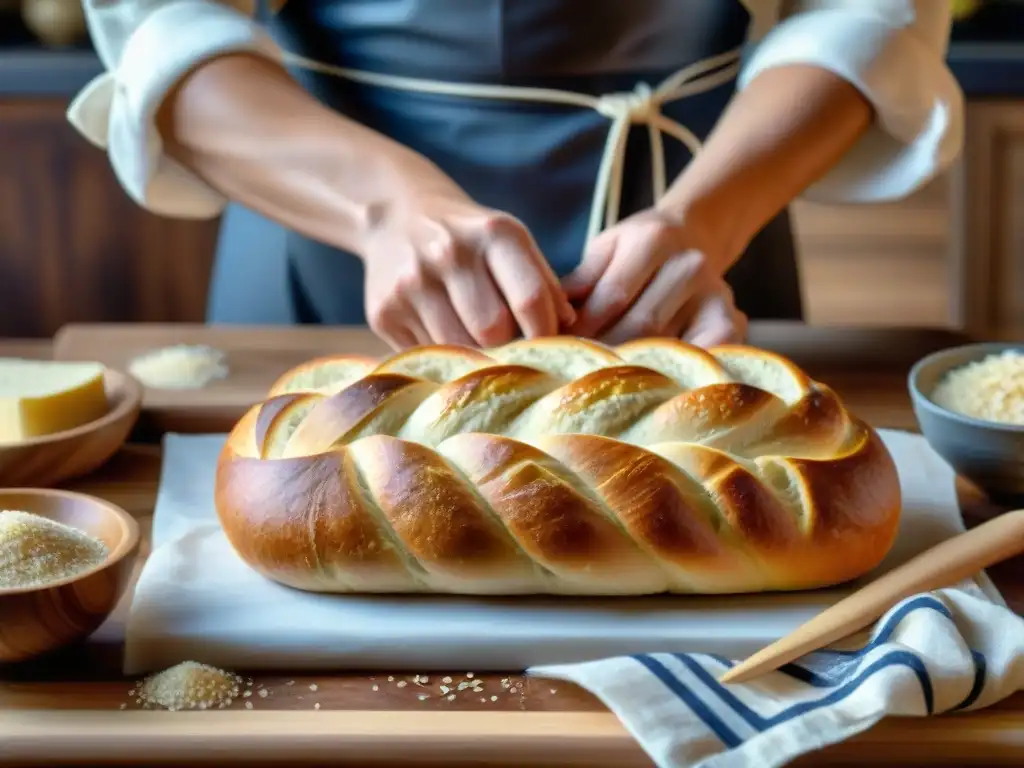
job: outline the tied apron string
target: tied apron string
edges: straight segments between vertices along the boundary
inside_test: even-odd
[[[282,55],[284,62],[304,69],[343,78],[363,84],[420,93],[471,98],[557,104],[592,109],[609,119],[611,123],[599,167],[589,219],[586,239],[587,245],[605,228],[618,222],[627,141],[631,124],[647,125],[650,138],[653,197],[658,201],[667,190],[666,170],[662,134],[667,134],[685,145],[693,156],[700,150],[701,142],[692,131],[662,113],[661,106],[666,103],[711,90],[734,79],[740,70],[741,49],[737,48],[684,67],[653,88],[642,81],[631,91],[596,96],[557,89],[448,82],[391,75],[338,67],[286,52]]]

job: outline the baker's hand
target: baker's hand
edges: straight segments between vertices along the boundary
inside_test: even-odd
[[[365,300],[367,319],[371,329],[396,349],[432,343],[451,343],[475,346],[497,346],[522,335],[527,338],[554,335],[574,321],[575,313],[555,275],[524,225],[509,215],[480,206],[456,189],[448,187],[425,194],[417,194],[412,202],[398,204],[370,226],[360,249],[366,271]]]
[[[655,209],[648,209],[625,219],[595,238],[577,269],[561,281],[571,301],[582,304],[570,333],[616,344],[637,338],[660,336],[680,338],[703,347],[744,341],[747,331],[748,319],[735,305],[732,291],[722,276],[712,253],[712,240],[694,223],[671,217]]]

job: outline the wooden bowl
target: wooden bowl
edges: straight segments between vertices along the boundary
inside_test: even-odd
[[[79,529],[103,541],[109,550],[107,558],[98,566],[73,577],[42,586],[0,589],[0,662],[23,661],[63,647],[89,636],[107,619],[119,602],[130,580],[139,549],[140,531],[137,521],[123,509],[95,497],[61,490],[24,489],[0,489],[0,509],[17,510],[34,513]]]
[[[125,443],[140,414],[143,390],[142,385],[132,377],[118,371],[107,369],[104,375],[106,392],[110,408],[104,416],[80,427],[16,443],[0,444],[0,487],[47,487],[91,473],[107,462]]]

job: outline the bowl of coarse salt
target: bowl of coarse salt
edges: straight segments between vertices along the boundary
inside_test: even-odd
[[[961,475],[995,498],[1015,503],[1024,498],[1024,344],[1000,343],[978,343],[941,350],[924,358],[913,367],[909,376],[909,388],[916,417],[923,434],[933,448]]]
[[[129,584],[139,549],[140,531],[137,521],[124,510],[99,498],[62,490],[26,489],[0,489],[0,663],[17,662],[33,658],[84,639],[98,629],[113,612]]]

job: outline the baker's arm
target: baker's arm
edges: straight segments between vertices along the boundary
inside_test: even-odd
[[[574,319],[573,309],[525,226],[511,216],[476,203],[426,157],[329,109],[305,92],[280,64],[281,53],[251,17],[253,0],[219,3],[202,0],[83,0],[92,37],[109,72],[86,87],[70,108],[69,118],[92,142],[106,148],[123,187],[143,206],[161,215],[213,217],[231,198],[301,234],[360,255],[365,262],[366,316],[370,327],[397,348],[434,342],[497,346],[517,336],[549,336]]]
[[[949,166],[959,152],[963,141],[963,94],[944,61],[949,37],[951,12],[949,0],[787,0],[780,20],[758,44],[741,75],[739,92],[695,160],[676,181],[660,205],[668,212],[697,208],[710,229],[728,239],[717,248],[731,264],[760,229],[798,195],[827,202],[871,202],[898,199],[908,195]]]
[[[252,2],[217,3],[206,0],[174,0],[167,2],[84,0],[91,35],[108,72],[93,82],[73,101],[68,118],[86,137],[107,151],[118,178],[131,197],[151,211],[167,216],[199,218],[216,217],[231,198],[291,228],[339,247],[353,249],[377,200],[387,200],[421,168],[425,177],[434,178],[428,162],[418,154],[323,107],[288,75],[280,64],[280,50],[251,16]]]

